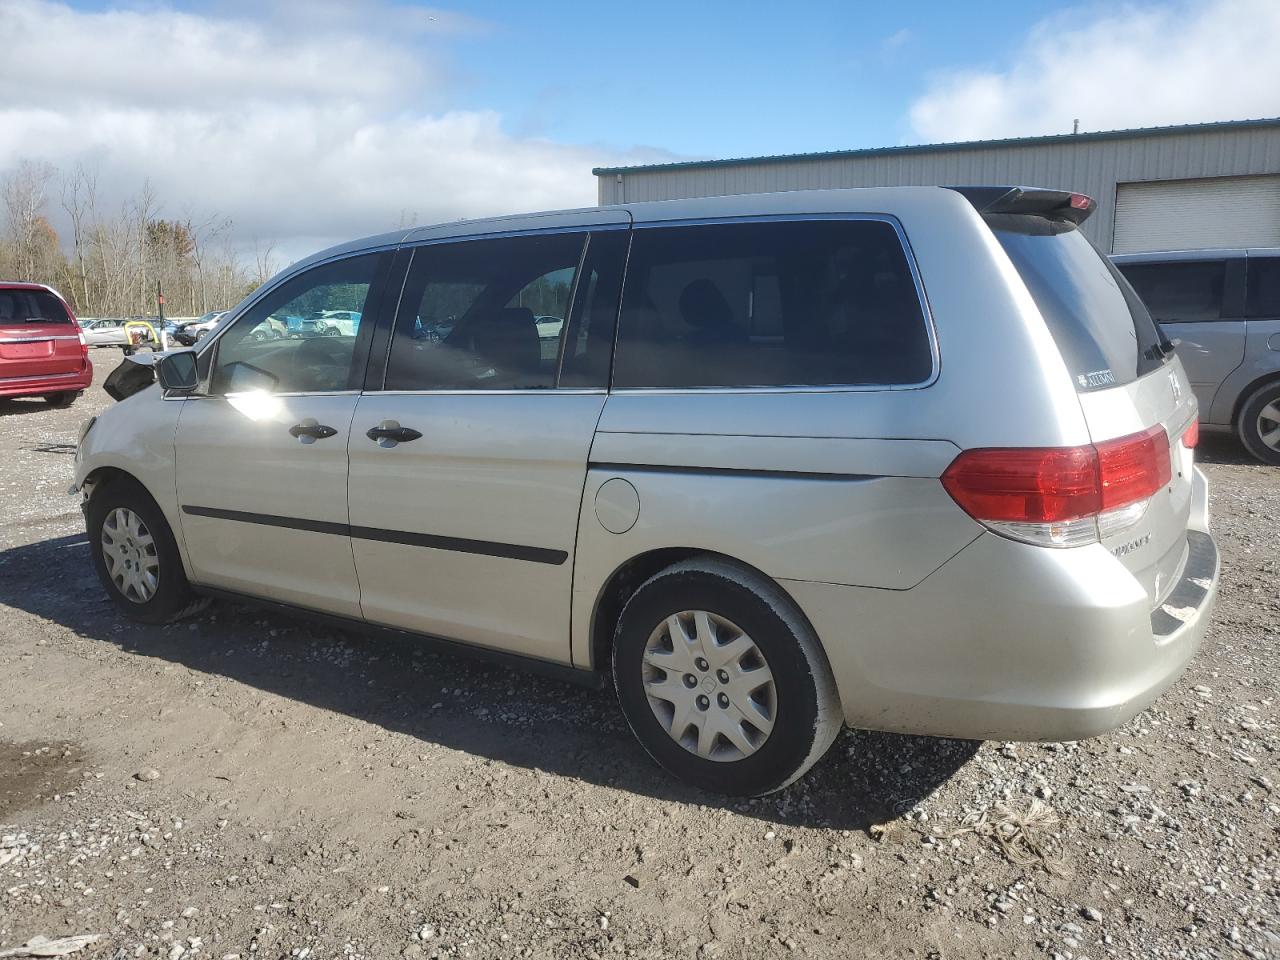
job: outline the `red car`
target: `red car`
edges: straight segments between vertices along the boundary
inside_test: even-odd
[[[57,292],[41,284],[0,281],[0,397],[41,396],[53,406],[69,406],[91,383],[93,371],[85,338],[70,308]]]

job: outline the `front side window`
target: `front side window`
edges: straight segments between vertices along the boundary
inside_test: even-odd
[[[1251,257],[1247,261],[1247,283],[1246,312],[1248,317],[1260,319],[1273,319],[1280,318],[1280,257]]]
[[[415,250],[393,337],[385,384],[387,390],[470,390],[545,389],[554,387],[577,271],[586,237],[582,232],[460,241],[425,245]]]
[[[902,243],[891,223],[873,220],[822,220],[803,222],[770,221],[649,228],[635,230],[628,264],[614,369],[615,388],[665,388],[921,384],[931,376],[933,365],[925,315]]]
[[[210,390],[217,395],[258,389],[273,392],[336,392],[355,388],[363,371],[355,370],[360,322],[345,317],[362,317],[382,254],[368,254],[316,267],[286,282],[248,309],[218,340]]]
[[[1145,263],[1123,264],[1120,268],[1157,322],[1170,323],[1215,320],[1221,318],[1226,267],[1223,260],[1207,261],[1176,261],[1161,263]]]

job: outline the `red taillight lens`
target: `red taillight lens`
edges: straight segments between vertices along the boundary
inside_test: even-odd
[[[1096,444],[1099,458],[1101,487],[1102,510],[1109,510],[1148,498],[1171,480],[1171,459],[1168,437],[1163,427],[1155,426],[1141,433]]]
[[[1149,498],[1171,479],[1171,462],[1168,438],[1163,428],[1158,425],[1140,433],[1092,445],[1057,448],[1003,448],[967,450],[954,460],[941,477],[945,489],[969,515],[981,521],[1004,523],[1060,523],[1092,516]]]
[[[1014,448],[976,449],[965,451],[944,471],[942,482],[946,490],[969,515],[979,520],[1033,523],[1059,522],[1091,515],[1100,511],[1100,496],[1097,457],[1092,446],[1069,448]]]
[[[1189,449],[1194,449],[1198,444],[1200,434],[1198,420],[1194,420],[1184,432],[1181,439],[1182,445]]]

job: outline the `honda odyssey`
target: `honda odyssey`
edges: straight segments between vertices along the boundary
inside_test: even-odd
[[[196,350],[137,358],[109,378],[119,403],[85,428],[75,463],[96,570],[119,609],[142,622],[171,622],[212,597],[250,598],[356,625],[390,629],[617,690],[623,713],[645,750],[677,777],[713,792],[754,796],[786,786],[822,756],[842,725],[964,738],[1066,741],[1102,733],[1132,718],[1181,675],[1205,631],[1218,582],[1218,553],[1208,530],[1207,481],[1194,464],[1198,405],[1178,359],[1127,282],[1077,229],[1095,205],[1082,195],[1039,189],[913,187],[800,192],[635,204],[432,226],[358,241],[303,260],[249,296]],[[350,334],[286,340],[254,336],[274,316],[350,310],[365,318]],[[539,331],[546,318],[564,318],[550,351]]]

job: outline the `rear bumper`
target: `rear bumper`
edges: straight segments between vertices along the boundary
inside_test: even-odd
[[[0,377],[0,397],[15,397],[45,395],[54,393],[85,390],[91,385],[93,374],[92,363],[86,359],[83,369],[69,373],[31,377]]]
[[[1194,519],[1188,532],[1188,557],[1179,582],[1153,613],[1147,594],[1125,568],[1099,544],[1060,551],[1019,544],[986,532],[913,590],[874,590],[798,581],[784,583],[814,625],[832,664],[848,725],[907,733],[999,740],[1074,740],[1097,735],[1122,725],[1155,700],[1184,673],[1207,628],[1219,581],[1219,555],[1213,539]],[[1197,471],[1196,482],[1203,496],[1205,480]]]

